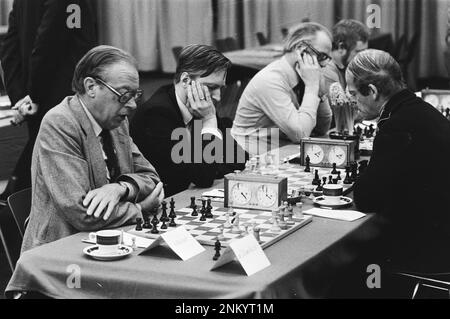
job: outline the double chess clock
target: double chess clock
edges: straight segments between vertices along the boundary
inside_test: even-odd
[[[311,166],[324,167],[332,167],[335,162],[337,168],[344,168],[352,162],[355,161],[355,147],[356,141],[352,140],[341,140],[318,138],[305,138],[301,140],[300,151],[301,155],[300,160],[302,166],[306,165],[306,158],[308,155]]]
[[[272,210],[278,208],[287,197],[287,179],[288,178],[268,175],[260,175],[249,173],[232,173],[224,176],[224,193],[225,191],[224,206],[227,207],[264,210]]]

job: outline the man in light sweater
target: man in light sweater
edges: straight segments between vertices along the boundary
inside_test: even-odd
[[[325,96],[326,90],[319,90],[321,79],[321,69],[329,63],[331,59],[332,37],[329,31],[323,26],[317,23],[308,22],[298,25],[295,29],[291,30],[284,43],[284,55],[279,59],[273,62],[257,73],[247,86],[239,102],[231,133],[238,143],[251,155],[261,154],[279,146],[292,142],[299,143],[302,138],[312,135],[324,135],[330,127],[332,112]]]

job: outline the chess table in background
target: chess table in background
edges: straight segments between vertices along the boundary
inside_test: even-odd
[[[227,214],[228,208],[221,208],[212,206],[212,210],[213,218],[210,218],[205,221],[200,221],[201,213],[197,216],[191,216],[192,208],[188,207],[176,210],[176,217],[175,221],[178,227],[183,225],[186,229],[200,244],[214,246],[217,236],[222,235],[222,228],[224,229],[223,234],[224,238],[220,239],[221,245],[227,247],[232,240],[241,237],[246,234],[244,225],[249,225],[250,232],[252,232],[251,228],[253,224],[260,228],[260,242],[262,248],[266,248],[312,221],[312,216],[306,215],[299,217],[293,216],[293,225],[286,225],[286,229],[282,229],[277,232],[272,232],[271,229],[273,225],[271,221],[272,215],[270,211],[234,209],[233,211],[239,214],[241,232],[232,233],[232,228],[223,228],[223,224],[227,221]],[[161,221],[157,226],[159,233],[154,235],[150,229],[144,229],[140,231],[133,229],[128,231],[129,233],[148,238],[155,239],[163,233],[175,228],[170,226],[166,229],[160,229]]]

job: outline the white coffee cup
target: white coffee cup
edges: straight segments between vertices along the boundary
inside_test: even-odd
[[[341,201],[341,197],[343,194],[343,186],[339,184],[325,184],[323,187],[323,195],[325,200],[327,204],[338,205]]]
[[[121,243],[121,237],[122,233],[118,230],[102,230],[97,232],[93,232],[89,234],[89,238],[91,241],[95,241],[98,247],[98,252],[102,254],[108,254],[117,252]]]

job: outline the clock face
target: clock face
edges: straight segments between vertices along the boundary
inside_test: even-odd
[[[277,199],[277,195],[275,189],[271,188],[266,185],[262,185],[258,188],[257,193],[257,199],[259,204],[265,207],[270,207],[274,205]]]
[[[434,106],[435,108],[438,107],[439,103],[439,98],[434,94],[430,94],[425,96],[424,101]]]
[[[328,159],[329,163],[336,163],[337,166],[343,165],[345,161],[347,156],[345,147],[339,146],[332,146],[330,149],[328,156]]]
[[[310,163],[314,165],[318,164],[322,162],[324,158],[324,152],[323,148],[319,145],[315,144],[309,144],[305,145],[305,154],[309,156],[310,160]]]
[[[450,108],[450,95],[446,95],[445,97],[444,95],[441,101],[442,106],[444,110],[448,108]]]
[[[241,183],[236,183],[233,187],[231,191],[231,199],[233,203],[233,204],[244,205],[248,203],[250,201],[251,197],[251,192],[248,186],[245,185]]]

